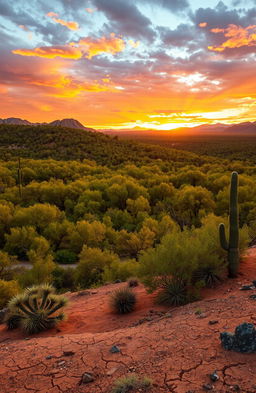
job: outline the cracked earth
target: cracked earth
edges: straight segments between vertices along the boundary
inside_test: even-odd
[[[108,296],[111,291],[126,284],[113,284],[79,294],[69,294],[70,304],[67,313],[69,318],[56,329],[43,334],[27,337],[16,331],[9,332],[0,324],[0,393],[110,393],[114,381],[119,377],[132,373],[149,376],[153,381],[152,393],[200,393],[206,391],[204,385],[211,385],[212,391],[219,393],[256,393],[256,354],[242,354],[226,351],[220,346],[219,333],[225,331],[233,332],[236,326],[243,322],[256,323],[256,300],[250,299],[249,295],[256,294],[256,290],[240,291],[241,285],[247,284],[256,279],[256,249],[251,249],[242,263],[241,273],[236,280],[228,280],[217,288],[203,291],[203,300],[175,309],[168,309],[154,306],[152,295],[147,295],[142,285],[134,289],[138,296],[138,305],[136,311],[130,315],[118,316],[111,313],[108,308]],[[92,374],[95,378],[93,382],[81,385],[81,377],[86,372]],[[208,376],[216,370],[220,378],[217,382],[213,383]],[[112,345],[119,346],[120,353],[110,353]]]

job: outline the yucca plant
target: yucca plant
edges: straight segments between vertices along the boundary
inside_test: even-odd
[[[115,291],[111,294],[110,301],[110,305],[113,311],[120,314],[130,313],[134,310],[137,299],[135,293],[130,289],[126,287],[127,288],[122,288]]]
[[[213,288],[213,287],[221,282],[221,271],[219,267],[209,265],[208,267],[207,265],[199,268],[193,273],[192,282],[194,283],[201,282],[208,288]]]
[[[67,299],[60,295],[55,295],[55,289],[46,284],[44,285],[36,286],[26,289],[23,293],[16,296],[11,299],[8,305],[9,313],[6,322],[9,329],[20,327],[28,334],[38,333],[51,328],[55,326],[65,318],[65,314],[59,310],[67,305]]]
[[[160,289],[156,297],[156,303],[171,306],[179,306],[183,305],[187,303],[191,300],[190,297],[187,282],[181,278],[177,277],[163,277],[159,280],[159,284],[158,286]]]

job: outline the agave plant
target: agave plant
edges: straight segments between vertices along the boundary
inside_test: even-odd
[[[6,323],[9,329],[20,327],[27,333],[31,334],[40,332],[52,328],[65,318],[65,314],[59,310],[67,305],[67,299],[60,295],[55,295],[55,289],[48,285],[41,285],[39,286],[34,286],[25,290],[24,293],[18,295],[12,298],[8,304],[9,314],[7,318]]]
[[[208,265],[199,268],[193,273],[192,280],[193,283],[201,282],[208,288],[212,288],[221,282],[221,274],[223,270],[223,267],[219,267]]]
[[[181,278],[177,277],[164,277],[160,279],[159,287],[161,288],[158,293],[156,297],[156,302],[159,304],[163,304],[169,306],[180,306],[185,304],[190,301],[190,297],[186,281]]]

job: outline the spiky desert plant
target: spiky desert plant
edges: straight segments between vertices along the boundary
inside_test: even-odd
[[[137,299],[135,294],[131,289],[127,288],[122,288],[113,292],[110,297],[110,305],[113,311],[119,314],[123,314],[132,312],[134,310],[136,303]]]
[[[60,295],[56,295],[54,288],[46,284],[47,285],[34,286],[25,290],[24,293],[18,295],[11,299],[8,305],[9,313],[6,323],[9,328],[20,327],[27,333],[31,334],[40,332],[52,328],[65,318],[65,314],[59,310],[67,305],[67,299]]]
[[[201,282],[208,288],[212,288],[216,285],[221,282],[221,278],[219,269],[216,266],[206,265],[199,268],[193,273],[192,282],[194,283]]]
[[[183,305],[187,303],[191,300],[189,294],[188,286],[185,280],[181,278],[177,277],[163,277],[159,280],[159,284],[158,286],[160,289],[156,297],[156,303],[171,306],[179,306]]]
[[[137,287],[139,284],[139,282],[137,278],[130,278],[127,282],[128,287]]]
[[[219,231],[220,241],[222,248],[228,252],[228,268],[230,277],[236,277],[238,272],[239,264],[239,225],[238,202],[238,172],[233,172],[231,176],[230,197],[229,227],[229,241],[227,241],[225,230],[225,226],[222,222],[219,227]]]

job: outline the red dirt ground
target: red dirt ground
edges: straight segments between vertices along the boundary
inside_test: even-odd
[[[129,315],[117,316],[109,312],[108,301],[109,292],[126,284],[115,284],[84,292],[85,295],[69,294],[68,320],[54,330],[27,338],[18,331],[8,332],[2,324],[0,328],[0,393],[110,393],[114,380],[130,373],[149,376],[153,381],[152,393],[201,393],[206,391],[203,385],[212,384],[212,392],[221,393],[239,392],[244,393],[256,393],[256,354],[241,354],[224,350],[220,345],[219,334],[223,331],[233,332],[235,327],[242,322],[256,323],[256,301],[248,298],[256,291],[239,291],[240,286],[256,279],[256,249],[251,249],[242,264],[239,278],[227,281],[216,289],[204,291],[204,299],[177,309],[168,309],[155,306],[152,295],[147,294],[142,285],[134,289],[138,296],[138,305],[135,312]],[[96,380],[87,384],[79,384],[84,372],[92,373]],[[216,370],[221,379],[215,383],[210,382],[209,375]],[[121,349],[120,353],[111,354],[110,349],[115,344]],[[208,323],[213,320],[218,321],[213,326]]]

